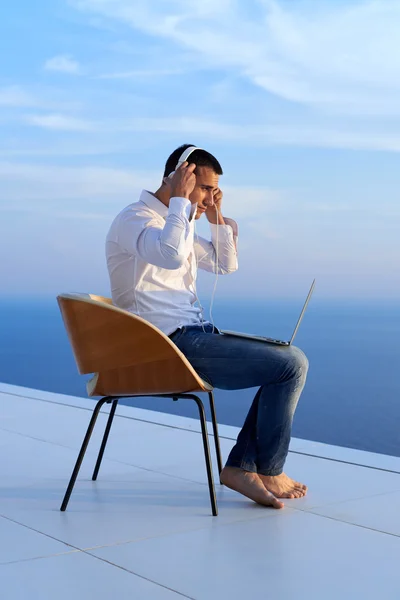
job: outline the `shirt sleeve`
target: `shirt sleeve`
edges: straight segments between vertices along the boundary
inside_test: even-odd
[[[225,218],[225,225],[210,224],[211,234],[211,241],[196,236],[194,244],[198,267],[206,271],[222,274],[228,274],[238,270],[237,250],[238,228],[236,222],[231,219]],[[217,254],[218,256],[218,266],[217,263]]]
[[[189,256],[190,250],[189,244],[186,243],[189,235],[190,229],[189,219],[191,215],[191,203],[187,198],[173,197],[170,201],[169,208],[164,227],[160,226],[159,222],[155,217],[144,210],[128,212],[123,215],[118,232],[118,242],[128,253],[139,255],[144,261],[159,267],[172,270],[181,267]]]

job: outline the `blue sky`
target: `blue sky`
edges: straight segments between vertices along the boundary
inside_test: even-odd
[[[396,1],[332,1],[207,0],[197,1],[167,0],[17,0],[3,7],[0,25],[0,230],[2,295],[53,295],[61,291],[109,292],[104,257],[104,239],[111,220],[126,205],[136,200],[141,188],[156,189],[166,157],[180,143],[193,143],[214,152],[223,166],[224,213],[238,220],[240,228],[240,271],[220,280],[218,295],[257,298],[304,295],[313,276],[317,278],[320,298],[399,299],[400,151],[400,3]],[[209,275],[200,281],[205,294],[211,289],[213,282]],[[200,233],[207,233],[207,223],[200,223]]]

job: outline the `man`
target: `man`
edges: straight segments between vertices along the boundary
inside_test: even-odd
[[[306,495],[307,487],[284,474],[283,469],[289,446],[293,416],[306,379],[308,362],[303,352],[294,346],[284,347],[253,340],[224,336],[203,318],[196,291],[197,267],[224,275],[237,270],[237,224],[222,215],[222,192],[218,185],[222,169],[216,158],[204,150],[186,144],[175,150],[167,160],[162,184],[154,194],[143,190],[139,201],[128,206],[116,217],[107,236],[106,249],[113,301],[117,306],[130,311],[151,322],[171,338],[201,376],[216,388],[231,390],[260,386],[235,445],[220,476],[222,483],[260,504],[282,509],[282,498],[298,498]],[[211,242],[195,236],[194,224],[204,213],[210,224]]]

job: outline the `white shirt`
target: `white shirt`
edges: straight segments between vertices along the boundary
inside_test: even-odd
[[[237,254],[236,250],[237,226],[233,220],[225,219],[226,225],[210,224],[212,242],[195,235],[193,214],[196,208],[186,198],[172,197],[168,208],[151,193],[143,190],[139,201],[128,206],[120,212],[111,225],[106,241],[106,256],[111,285],[113,304],[145,319],[169,335],[179,327],[194,324],[200,324],[202,320],[201,307],[195,305],[198,301],[195,287],[198,267],[207,271],[223,274],[234,272],[237,268]],[[217,236],[218,240],[218,269],[216,263]]]

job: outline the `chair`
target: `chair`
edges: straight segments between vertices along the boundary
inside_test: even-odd
[[[212,387],[200,378],[186,358],[169,338],[153,325],[141,318],[113,305],[111,299],[89,294],[60,294],[57,299],[78,368],[80,374],[95,373],[87,385],[88,396],[102,396],[95,407],[60,509],[66,509],[100,410],[105,403],[112,404],[94,471],[91,480],[97,479],[119,398],[147,396],[192,400],[196,402],[199,413],[212,513],[216,517],[218,513],[212,470],[204,406],[196,392],[208,392],[210,405],[216,454],[219,472],[222,468],[218,431]]]

